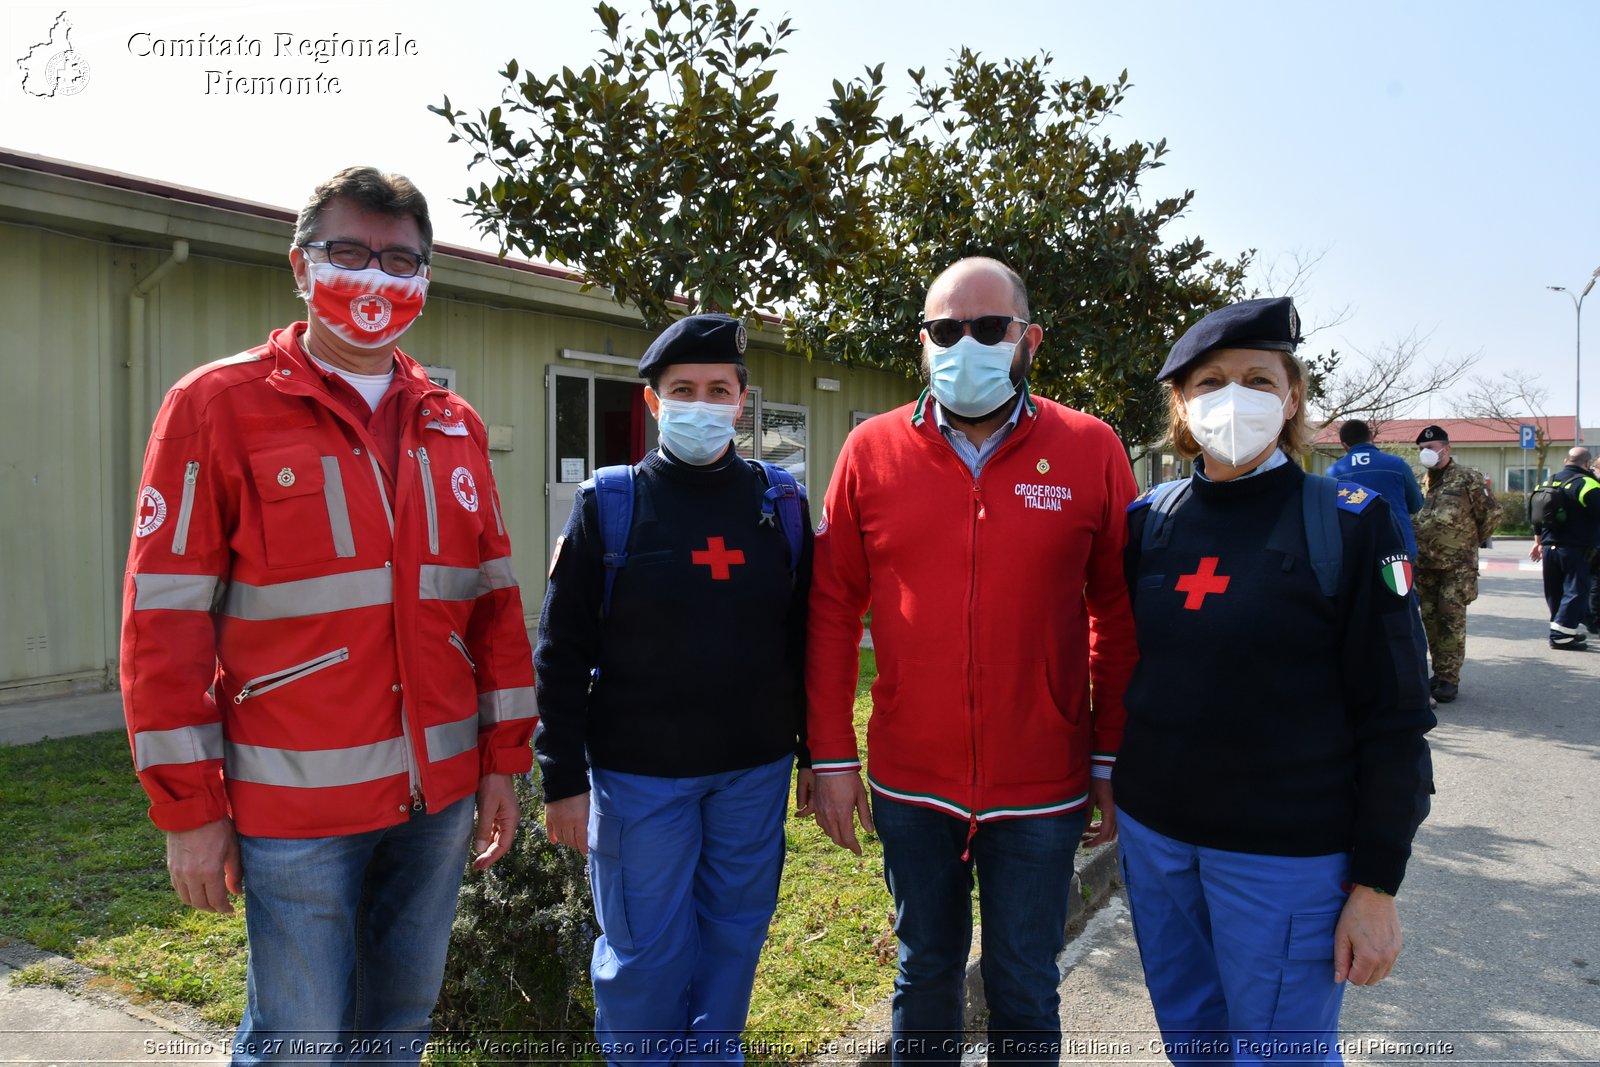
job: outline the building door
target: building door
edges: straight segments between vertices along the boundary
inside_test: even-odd
[[[568,520],[581,483],[600,466],[637,463],[657,442],[656,424],[645,407],[641,380],[604,376],[585,370],[550,367],[546,378],[548,402],[547,540],[546,558]]]

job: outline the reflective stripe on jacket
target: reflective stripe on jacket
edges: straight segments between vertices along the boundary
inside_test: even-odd
[[[299,348],[303,323],[275,332],[266,345],[191,372],[167,393],[147,448],[125,583],[121,661],[123,696],[136,769],[151,800],[150,817],[162,830],[187,830],[231,814],[240,833],[298,838],[356,833],[403,821],[417,799],[434,812],[474,792],[482,774],[526,772],[532,764],[528,741],[536,721],[531,654],[481,420],[459,396],[435,386],[413,360],[397,352],[400,446],[394,471],[364,426],[353,422]]]

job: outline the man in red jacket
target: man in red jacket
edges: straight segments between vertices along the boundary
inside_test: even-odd
[[[436,386],[395,341],[422,311],[432,230],[424,197],[407,178],[351,167],[318,186],[300,214],[288,260],[311,313],[252,350],[194,370],[167,393],[147,448],[124,592],[121,682],[134,759],[155,826],[167,832],[167,866],[180,899],[198,909],[229,914],[231,893],[244,892],[249,949],[247,1006],[233,1046],[233,1063],[371,1058],[418,1061],[440,985],[456,898],[469,851],[481,870],[509,849],[519,816],[510,776],[529,770],[535,717],[531,654],[481,420],[460,396]]]
[[[887,882],[895,901],[899,959],[893,1002],[894,1062],[959,1062],[962,1050],[962,981],[971,939],[971,891],[976,870],[983,936],[982,971],[989,1010],[990,1062],[1058,1061],[1060,1042],[1057,956],[1063,946],[1075,849],[1116,835],[1109,775],[1123,727],[1122,696],[1137,656],[1122,567],[1126,507],[1136,492],[1123,446],[1105,423],[1028,393],[1026,372],[1042,339],[1019,276],[999,261],[974,257],[948,267],[929,288],[920,335],[929,387],[913,405],[873,418],[850,434],[834,472],[818,531],[808,633],[808,735],[816,773],[816,820],[835,843],[859,853],[853,819],[881,836]],[[870,608],[878,671],[868,732],[870,810],[852,720],[862,614]],[[1099,807],[1102,820],[1084,832],[1088,808]]]

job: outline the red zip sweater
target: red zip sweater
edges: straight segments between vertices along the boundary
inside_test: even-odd
[[[1138,656],[1120,556],[1126,537],[1125,508],[1137,492],[1124,449],[1108,425],[1048,400],[1030,398],[1016,428],[989,459],[977,481],[935,425],[927,393],[917,403],[871,419],[851,433],[835,468],[816,539],[808,634],[808,740],[818,773],[860,767],[852,716],[863,613],[870,608],[878,669],[868,730],[869,782],[879,793],[976,821],[1072,811],[1085,805],[1091,760],[1111,764],[1120,745],[1124,719],[1122,697]]]

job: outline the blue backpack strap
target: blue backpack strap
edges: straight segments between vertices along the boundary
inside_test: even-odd
[[[627,546],[632,524],[634,505],[634,471],[632,465],[615,465],[597,468],[592,479],[583,483],[582,490],[595,492],[602,538],[604,571],[604,588],[601,618],[608,617],[615,578],[618,570],[625,566],[628,558]]]
[[[806,497],[806,491],[783,466],[763,461],[749,461],[759,467],[765,475],[768,487],[763,496],[760,523],[780,527],[788,544],[791,571],[797,570],[801,556],[805,526],[802,504]]]
[[[1170,518],[1190,493],[1191,478],[1182,478],[1158,484],[1150,488],[1129,506],[1129,513],[1139,508],[1148,507],[1150,512],[1145,521],[1141,538],[1141,552],[1147,552],[1154,548],[1163,548],[1169,543],[1171,535]]]
[[[1324,595],[1330,597],[1337,595],[1341,577],[1343,546],[1338,515],[1339,509],[1360,513],[1377,494],[1372,490],[1351,482],[1342,482],[1329,477],[1307,473],[1302,493],[1302,510],[1311,565]]]

